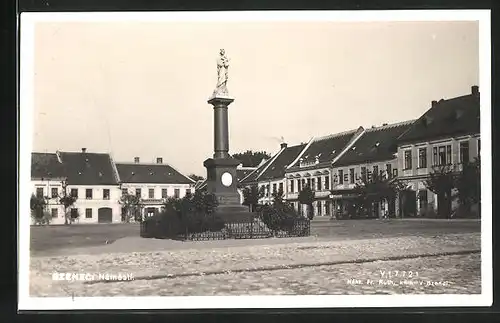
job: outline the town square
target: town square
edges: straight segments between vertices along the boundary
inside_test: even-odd
[[[30,211],[19,216],[29,220],[29,235],[29,297],[236,296],[271,295],[480,295],[485,290],[482,263],[484,217],[482,206],[483,154],[481,150],[483,97],[479,83],[479,24],[474,21],[414,22],[249,21],[237,22],[34,22],[34,122],[29,181]]]

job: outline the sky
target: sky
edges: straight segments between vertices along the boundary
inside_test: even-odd
[[[314,136],[323,136],[357,128],[416,119],[430,107],[431,101],[469,94],[472,85],[479,85],[479,26],[476,22],[283,22],[38,22],[35,28],[34,60],[34,131],[33,152],[69,151],[110,152],[116,162],[132,161],[136,155],[144,162],[153,162],[158,156],[182,172],[206,176],[203,161],[213,155],[213,110],[207,102],[215,87],[217,77],[216,62],[220,48],[224,48],[230,60],[228,90],[235,100],[229,107],[230,153],[252,150],[264,150],[272,154],[278,151],[281,138],[290,145],[308,141]]]

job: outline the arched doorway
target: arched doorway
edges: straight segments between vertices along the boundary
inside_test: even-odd
[[[112,223],[112,209],[110,208],[99,208],[98,211],[98,223]]]

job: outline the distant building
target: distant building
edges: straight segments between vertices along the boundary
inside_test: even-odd
[[[117,173],[118,171],[121,195],[130,194],[140,197],[144,207],[142,213],[144,217],[153,215],[159,212],[166,198],[171,197],[182,198],[187,194],[194,193],[195,189],[195,181],[179,172],[170,165],[164,164],[162,158],[157,158],[156,163],[140,163],[139,157],[136,156],[133,163],[116,163]],[[121,219],[125,216],[123,208],[121,210]]]
[[[371,181],[376,175],[381,179],[396,179],[398,175],[397,162],[397,138],[408,130],[413,122],[413,120],[403,122],[392,124],[385,124],[381,126],[365,129],[361,132],[359,137],[349,145],[346,149],[336,160],[332,162],[332,187],[331,193],[333,197],[333,204],[337,215],[351,213],[360,206],[351,205],[352,199],[356,197],[355,187],[358,183],[362,183],[363,178],[367,181]],[[395,216],[395,200],[391,201],[384,200],[380,204],[376,203],[372,207],[373,214],[366,214],[370,217],[380,217],[386,214]]]
[[[263,162],[259,167],[243,179],[242,184],[245,186],[257,185],[259,189],[264,192],[264,196],[259,201],[260,204],[272,203],[272,194],[282,189],[286,200],[286,187],[285,174],[286,170],[298,157],[306,146],[306,144],[303,144],[289,147],[286,143],[282,143],[278,152],[268,160]]]
[[[401,179],[408,183],[408,190],[398,205],[400,215],[404,217],[417,215],[430,206],[440,210],[443,214],[451,214],[457,203],[450,198],[439,197],[426,188],[425,182],[435,166],[449,165],[459,172],[464,163],[472,160],[480,155],[480,95],[478,86],[472,86],[470,94],[454,98],[432,102],[430,107],[411,127],[406,133],[402,134],[398,140],[398,172]]]
[[[286,197],[294,206],[296,210],[300,210],[299,193],[304,187],[309,186],[314,193],[315,199],[313,203],[313,211],[315,216],[329,216],[333,212],[330,198],[329,198],[332,187],[332,164],[363,134],[364,128],[360,128],[340,133],[330,135],[322,137],[314,138],[309,142],[291,164],[286,168]],[[300,211],[305,215],[305,208]]]
[[[82,148],[81,152],[32,153],[32,166],[31,175],[34,194],[39,195],[43,194],[50,198],[48,208],[52,216],[51,224],[65,224],[64,208],[58,203],[60,196],[64,195],[64,186],[67,194],[74,196],[76,201],[69,211],[72,218],[77,218],[76,223],[108,223],[120,221],[120,213],[117,201],[119,193],[117,176],[111,156],[105,153],[91,153]]]

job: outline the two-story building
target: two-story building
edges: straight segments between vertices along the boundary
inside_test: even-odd
[[[400,215],[404,217],[420,214],[429,207],[433,207],[440,215],[447,216],[452,214],[456,204],[452,197],[453,193],[449,196],[439,196],[427,189],[426,182],[430,173],[443,166],[447,166],[458,172],[464,163],[471,161],[479,155],[480,145],[480,95],[478,86],[472,86],[470,94],[454,98],[432,102],[430,108],[412,125],[408,131],[400,136],[398,140],[398,171],[400,179],[408,183],[408,191],[400,201]]]
[[[403,122],[391,124],[384,124],[378,127],[372,127],[364,130],[360,136],[335,160],[331,163],[332,181],[332,200],[337,215],[352,213],[353,209],[349,210],[350,206],[354,208],[358,207],[349,204],[358,196],[355,188],[357,184],[363,185],[363,182],[371,181],[376,175],[381,179],[387,179],[389,180],[398,176],[397,162],[397,140],[399,136],[407,131],[413,122],[413,120]],[[372,206],[371,210],[374,214],[367,214],[371,217],[380,217],[385,214],[391,215],[395,216],[395,199],[390,201],[385,200]]]
[[[59,203],[59,199],[63,194],[63,187],[65,187],[66,177],[60,156],[53,153],[32,153],[31,168],[31,177],[32,193],[38,198],[46,198],[48,204],[46,212],[50,212],[51,216],[51,223],[58,224],[64,224],[64,207]]]
[[[119,176],[119,180],[121,195],[130,194],[140,197],[143,206],[142,217],[154,215],[160,211],[166,198],[170,197],[181,198],[190,193],[194,193],[196,182],[187,176],[183,174],[170,165],[163,162],[162,158],[158,157],[155,163],[141,163],[139,157],[135,157],[133,163],[116,163],[117,172]],[[125,217],[125,210],[121,209],[121,218]]]
[[[264,196],[259,199],[259,204],[269,204],[273,202],[272,194],[281,190],[285,199],[286,199],[286,185],[285,174],[286,170],[300,155],[306,146],[306,144],[301,144],[289,147],[286,143],[282,143],[278,152],[275,154],[268,160],[262,163],[258,168],[243,179],[242,184],[245,186],[257,185],[260,191],[264,192]]]
[[[69,210],[69,216],[79,223],[103,223],[120,222],[120,212],[117,200],[119,193],[117,176],[111,156],[105,153],[89,153],[84,147],[80,152],[75,152],[37,153],[32,153],[32,180],[34,192],[37,196],[43,194],[49,197],[49,208],[52,215],[51,224],[65,224],[64,208],[59,203],[59,198],[65,194],[73,196],[76,200]]]
[[[315,216],[329,216],[333,213],[330,197],[330,191],[332,188],[332,176],[331,165],[355,142],[362,136],[364,129],[361,127],[345,132],[314,138],[305,146],[303,150],[291,164],[286,168],[286,199],[292,203],[295,209],[305,214],[305,205],[300,209],[301,205],[298,199],[299,193],[305,186],[309,186],[314,193],[313,211]]]

